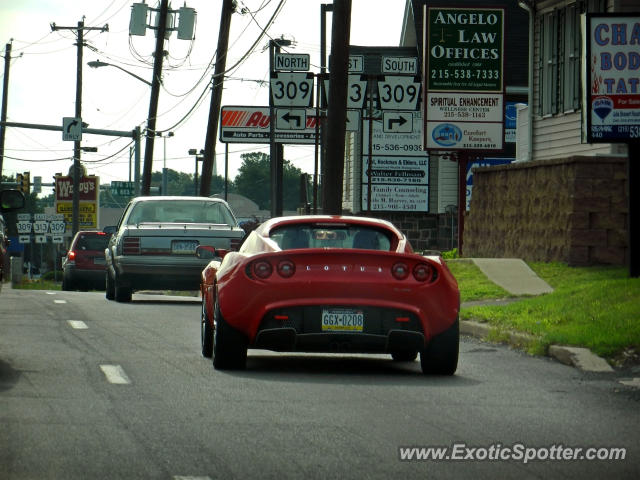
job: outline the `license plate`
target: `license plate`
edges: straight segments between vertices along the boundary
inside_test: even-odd
[[[105,258],[103,257],[94,257],[93,262],[95,264],[100,265],[104,265],[105,263]]]
[[[173,254],[189,254],[194,255],[197,245],[198,247],[198,242],[195,240],[174,240],[171,244],[171,250]]]
[[[331,331],[362,332],[364,323],[364,313],[359,310],[337,309],[324,309],[322,312],[322,331]]]

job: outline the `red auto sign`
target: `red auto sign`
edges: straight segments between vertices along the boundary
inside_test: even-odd
[[[224,106],[221,110],[220,133],[220,141],[226,143],[270,143],[270,107]],[[307,109],[301,108],[274,108],[274,116],[276,120],[275,141],[280,143],[303,144],[315,144],[315,134],[317,119],[316,110],[311,108]]]

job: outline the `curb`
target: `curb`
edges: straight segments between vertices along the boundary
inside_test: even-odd
[[[603,358],[596,355],[586,348],[551,345],[548,350],[548,356],[566,365],[572,366],[586,372],[602,372],[611,373],[615,371]],[[533,335],[507,330],[503,330],[485,323],[469,320],[460,320],[460,333],[485,340],[488,340],[491,335],[496,335],[500,338],[506,338],[505,342],[514,348],[526,349],[533,344],[536,339]]]

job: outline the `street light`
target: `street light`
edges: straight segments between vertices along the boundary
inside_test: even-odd
[[[140,136],[139,127],[135,127],[136,134],[135,139],[136,148],[135,159],[135,172],[134,176],[135,190],[136,197],[140,192],[140,151],[139,140]],[[139,76],[117,65],[97,60],[88,62],[86,63],[92,68],[97,68],[107,66],[111,66],[116,68],[133,77],[149,86],[153,86],[150,82]],[[129,173],[131,170],[131,163],[129,166]]]
[[[189,149],[188,154],[195,156],[195,165],[194,188],[194,196],[198,196],[198,161],[204,161],[204,153],[205,153],[204,149],[200,149],[199,154],[197,149]]]
[[[163,135],[163,132],[156,132],[156,136],[159,136],[163,138],[164,148],[164,155],[162,175],[162,195],[168,195],[168,176],[167,178],[168,173],[166,165],[166,141],[167,137],[170,137],[174,136],[174,132],[170,131]]]
[[[111,66],[120,70],[150,86],[152,86],[151,82],[150,82],[139,76],[115,64],[108,63],[97,60],[95,61],[91,61],[86,64],[92,68],[97,68],[107,66]]]

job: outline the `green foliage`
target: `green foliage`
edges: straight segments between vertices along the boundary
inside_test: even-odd
[[[447,251],[442,252],[441,255],[443,259],[457,259],[458,257],[458,250],[459,249],[455,248],[454,249]]]
[[[269,210],[271,206],[271,181],[270,156],[261,152],[252,152],[241,155],[243,162],[235,179],[235,183],[238,193],[254,201],[263,210]],[[300,176],[303,172],[298,168],[293,166],[288,160],[283,160],[283,210],[296,210],[300,204]]]

